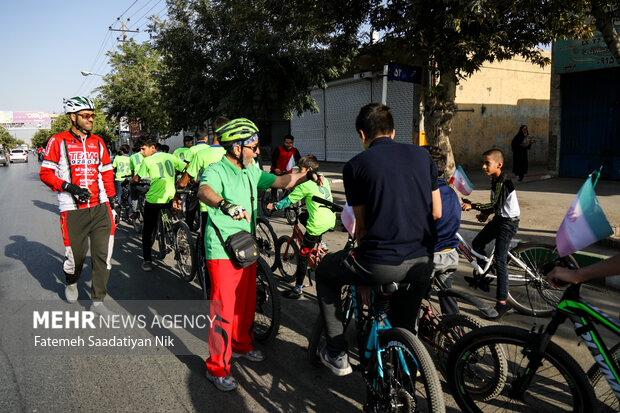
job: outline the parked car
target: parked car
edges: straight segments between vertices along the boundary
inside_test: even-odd
[[[11,164],[12,162],[20,160],[24,162],[28,162],[28,156],[27,151],[26,151],[22,149],[12,149],[9,156]]]
[[[8,166],[9,164],[9,160],[6,154],[3,149],[2,151],[0,148],[0,164],[2,164],[4,166]]]

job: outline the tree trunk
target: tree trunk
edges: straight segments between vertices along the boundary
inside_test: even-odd
[[[620,62],[620,34],[615,30],[612,13],[606,13],[605,8],[605,0],[591,0],[591,12],[595,20],[596,28],[602,33],[605,43],[615,58],[616,62]]]
[[[425,128],[427,139],[430,145],[438,146],[447,154],[447,160],[445,176],[451,176],[455,169],[455,161],[451,146],[449,137],[454,114],[456,108],[455,104],[456,88],[458,81],[456,74],[454,70],[442,70],[440,76],[440,81],[438,87],[432,88],[425,105]]]

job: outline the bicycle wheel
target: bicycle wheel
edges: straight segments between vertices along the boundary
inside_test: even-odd
[[[276,249],[278,265],[281,274],[286,282],[291,282],[295,280],[295,276],[299,260],[299,248],[294,240],[288,243],[289,237],[283,236],[278,239],[276,245]]]
[[[167,254],[166,239],[166,229],[161,215],[159,215],[158,220],[157,228],[154,232],[153,243],[156,237],[158,241],[159,250],[158,257],[160,260],[164,260]]]
[[[391,412],[445,412],[443,393],[436,369],[429,354],[420,340],[407,330],[399,328],[393,328],[379,333],[380,360],[376,359],[377,353],[373,354],[365,378],[368,387],[366,407],[368,411]]]
[[[313,329],[309,338],[307,357],[308,361],[317,367],[323,366],[320,360],[319,352],[325,344],[324,320],[321,314],[319,313],[313,326]],[[341,292],[341,300],[343,311],[343,331],[345,335],[353,317],[352,298],[351,288],[347,286],[343,286]]]
[[[278,266],[277,255],[275,247],[277,239],[274,231],[268,220],[262,217],[257,217],[256,232],[256,239],[260,254],[266,261],[272,271],[276,270]]]
[[[208,300],[210,295],[210,282],[206,266],[206,260],[202,250],[200,246],[202,239],[199,231],[195,245],[196,255],[196,272],[198,276],[198,280],[201,288],[202,296],[202,300]]]
[[[596,363],[588,370],[587,374],[589,379],[592,384],[597,400],[601,403],[600,410],[603,411],[616,412],[620,411],[620,402],[609,385],[597,363]],[[610,351],[611,354],[617,365],[620,365],[620,344],[616,344]]]
[[[269,203],[276,202],[272,199],[271,192],[268,188],[264,193],[261,199],[261,208],[263,215],[267,217],[271,217],[273,213],[274,212],[267,209],[267,206]]]
[[[448,358],[449,374],[447,380],[455,401],[463,411],[476,412],[519,411],[542,412],[584,412],[590,409],[595,400],[594,392],[583,371],[569,354],[553,342],[548,343],[539,367],[535,369],[528,365],[531,356],[539,350],[542,336],[517,327],[495,325],[480,328],[468,334],[456,343]],[[480,383],[487,383],[502,376],[506,383],[493,399],[482,400],[477,398]],[[505,372],[498,371],[492,352],[499,345],[507,362]]]
[[[297,222],[298,218],[299,211],[299,207],[295,205],[292,205],[284,209],[285,217],[289,225],[293,225]]]
[[[483,326],[481,321],[471,316],[463,314],[450,314],[444,315],[437,326],[431,326],[431,335],[430,339],[431,343],[429,352],[434,359],[440,371],[445,377],[447,369],[447,360],[449,352],[456,342],[463,336],[469,332]],[[421,325],[420,330],[423,330]]]
[[[264,343],[269,341],[275,337],[278,333],[280,322],[281,309],[280,302],[280,295],[277,289],[277,283],[267,263],[261,258],[257,261],[256,282],[256,306],[254,322],[254,335],[256,340]]]
[[[535,243],[526,243],[511,251],[513,255],[526,265],[527,269],[514,260],[509,259],[508,265],[509,277],[509,284],[508,301],[520,314],[545,317],[550,316],[562,297],[563,290],[552,287],[547,281],[542,272],[544,265],[559,258],[555,246]],[[577,267],[577,263],[572,256],[568,256],[572,263]]]
[[[196,252],[191,232],[186,223],[182,221],[179,221],[173,224],[173,230],[175,238],[175,252],[174,257],[182,279],[187,282],[191,282],[195,276],[197,264]]]

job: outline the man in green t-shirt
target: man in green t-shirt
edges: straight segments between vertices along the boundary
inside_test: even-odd
[[[136,175],[134,176],[133,183],[137,184],[140,179],[150,177],[150,186],[146,195],[143,215],[144,219],[142,238],[144,261],[141,268],[145,271],[152,271],[153,269],[151,249],[153,232],[157,224],[157,220],[160,210],[171,207],[172,201],[176,193],[175,186],[175,170],[183,171],[186,164],[172,154],[165,153],[155,150],[155,140],[147,139],[142,142],[141,149],[144,158]]]
[[[299,220],[306,228],[299,254],[298,264],[296,272],[296,285],[283,295],[288,298],[297,299],[302,296],[303,283],[306,275],[310,254],[315,245],[320,241],[322,234],[334,227],[336,222],[336,217],[335,213],[312,200],[313,195],[333,203],[329,181],[324,177],[322,187],[310,181],[304,183],[298,186],[286,197],[276,204],[268,203],[267,208],[271,210],[280,210],[304,199],[308,211],[300,214]],[[319,164],[317,158],[313,155],[301,157],[297,164],[302,174],[311,171],[318,172]]]
[[[178,187],[184,188],[189,184],[191,180],[199,182],[200,175],[212,164],[220,161],[227,151],[219,144],[218,136],[214,132],[213,144],[209,145],[199,143],[190,149],[200,148],[192,158],[184,174],[178,183]],[[207,206],[200,200],[199,205],[201,216],[201,234],[204,234],[204,230],[207,220]],[[218,116],[212,126],[215,131],[228,122],[228,118],[222,116]],[[193,217],[189,216],[191,213],[189,205],[192,202],[188,202],[188,207],[186,211],[186,219],[193,221]]]
[[[206,376],[221,391],[235,390],[237,382],[230,374],[230,357],[243,357],[252,361],[263,361],[265,355],[253,346],[253,325],[256,302],[256,263],[243,268],[237,267],[227,254],[216,232],[217,227],[223,240],[242,230],[254,233],[257,208],[257,192],[271,187],[291,188],[310,179],[317,182],[323,182],[315,171],[277,176],[264,172],[254,166],[254,158],[259,154],[258,129],[254,123],[244,118],[232,120],[216,130],[220,143],[227,152],[222,160],[208,167],[202,175],[198,198],[207,205],[208,213],[205,241],[205,253],[211,285],[210,295],[212,315],[217,315],[216,321],[211,325],[208,341],[210,356],[206,361]]]
[[[173,155],[180,159],[180,160],[184,162],[189,163],[189,159],[186,159],[186,155],[190,149],[193,145],[193,140],[194,140],[193,136],[189,135],[185,135],[183,140],[184,144],[184,146],[176,149],[173,153]]]
[[[121,183],[127,178],[131,178],[132,177],[130,165],[129,149],[129,145],[123,144],[125,145],[121,145],[119,154],[115,156],[112,164],[115,175],[115,183],[116,193],[118,205],[122,204],[121,203],[121,199],[122,189]]]

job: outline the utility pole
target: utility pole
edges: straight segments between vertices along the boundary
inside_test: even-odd
[[[121,29],[112,29],[112,26],[109,26],[109,30],[112,31],[122,32],[122,40],[118,36],[116,40],[121,41],[123,42],[127,41],[127,34],[125,33],[129,32],[138,33],[140,29],[134,30],[130,30],[126,28],[126,23],[130,21],[130,20],[128,17],[126,21],[121,21],[122,27]],[[116,19],[120,21],[120,17]]]

